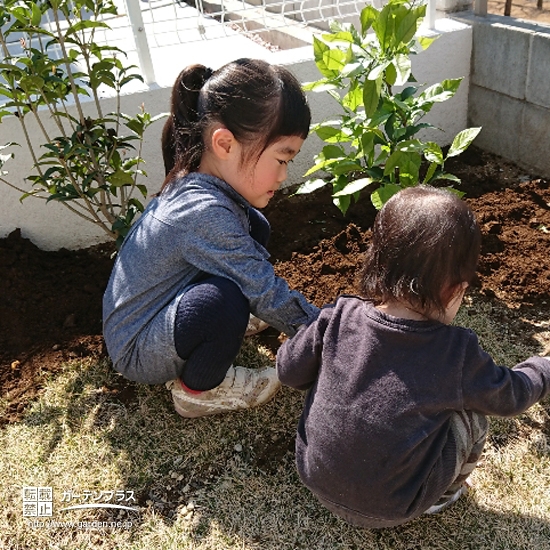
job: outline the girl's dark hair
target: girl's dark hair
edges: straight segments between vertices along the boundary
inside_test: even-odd
[[[287,69],[263,61],[243,58],[229,63],[214,72],[202,65],[193,65],[183,70],[176,79],[171,95],[171,115],[165,124],[162,137],[162,151],[167,178],[165,184],[172,179],[173,174],[182,172],[187,173],[195,170],[199,167],[204,147],[204,137],[207,130],[215,123],[219,123],[232,132],[238,142],[244,145],[246,158],[259,157],[266,148],[283,136],[307,137],[311,120],[310,110],[299,82]]]
[[[444,313],[457,285],[463,282],[471,283],[475,275],[481,245],[481,233],[474,215],[468,205],[452,192],[421,185],[402,190],[393,196],[378,213],[374,223],[372,241],[367,252],[361,274],[360,291],[368,299],[378,304],[394,299],[405,302],[420,313]]]

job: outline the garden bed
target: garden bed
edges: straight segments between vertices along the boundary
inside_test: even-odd
[[[71,358],[105,355],[101,331],[101,299],[112,265],[112,245],[106,244],[84,250],[48,252],[41,251],[16,231],[0,242],[0,388],[9,405],[0,423],[15,422],[40,390],[44,380]],[[458,158],[448,162],[446,168],[463,179],[459,187],[478,216],[483,232],[482,255],[473,291],[479,300],[489,300],[493,305],[496,319],[507,326],[513,338],[531,338],[525,330],[523,320],[528,317],[534,323],[548,323],[548,304],[550,299],[550,186],[546,180],[536,177],[497,157],[472,148]],[[370,228],[376,213],[367,196],[350,208],[345,218],[331,202],[327,188],[312,195],[292,196],[282,190],[265,211],[272,226],[270,249],[276,272],[318,305],[332,301],[339,293],[354,293],[357,269],[369,240]],[[279,333],[269,328],[261,337],[261,341],[275,353],[279,343]],[[132,400],[132,383],[115,390],[122,400]]]

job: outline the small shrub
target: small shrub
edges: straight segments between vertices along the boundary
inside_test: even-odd
[[[367,5],[361,12],[361,29],[357,30],[352,24],[331,23],[331,33],[322,35],[322,40],[314,37],[314,57],[322,79],[303,85],[306,90],[329,93],[341,106],[341,115],[314,125],[312,129],[326,144],[315,158],[315,165],[304,175],[309,176],[319,171],[327,172],[328,178],[310,179],[298,188],[297,193],[308,193],[327,184],[332,183],[334,202],[344,214],[353,197],[358,200],[360,191],[368,186],[375,188],[371,195],[372,202],[378,209],[401,188],[442,179],[460,181],[444,171],[444,160],[465,151],[481,128],[469,128],[457,134],[446,156],[438,144],[431,141],[423,142],[416,136],[419,131],[433,126],[421,120],[435,104],[450,99],[458,89],[461,79],[449,79],[420,91],[411,72],[411,55],[430,46],[434,39],[415,36],[426,9],[426,5],[416,5],[405,0],[391,0],[381,11]],[[427,170],[421,179],[422,162],[427,161]]]
[[[100,99],[100,87],[114,89],[118,107],[121,89],[131,81],[143,78],[132,71],[135,66],[125,66],[120,59],[126,54],[118,48],[97,44],[95,36],[97,30],[110,28],[102,19],[108,15],[116,15],[116,7],[111,0],[4,0],[4,6],[0,11],[0,101],[0,123],[5,116],[16,116],[20,122],[27,145],[31,152],[36,172],[26,178],[33,184],[30,190],[21,189],[5,178],[9,174],[1,169],[14,153],[0,154],[0,181],[22,192],[22,199],[32,196],[61,202],[74,213],[102,228],[107,234],[120,243],[137,215],[144,207],[139,197],[147,197],[146,185],[138,183],[138,176],[146,175],[142,168],[141,150],[145,129],[164,114],[154,118],[144,110],[131,117],[119,111],[104,114]],[[43,144],[37,148],[29,130],[28,118],[35,118]],[[82,97],[89,97],[95,109],[93,115],[85,114]],[[14,41],[20,36],[20,53],[9,53]],[[56,130],[52,135],[47,129],[46,119],[53,119]],[[10,142],[0,147],[5,152],[17,143]]]

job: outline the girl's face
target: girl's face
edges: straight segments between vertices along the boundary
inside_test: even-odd
[[[266,206],[287,176],[288,163],[295,157],[304,142],[303,138],[296,136],[284,136],[267,147],[257,160],[253,157],[248,161],[247,152],[228,129],[220,126],[212,130],[211,137],[207,140],[208,145],[202,156],[198,172],[210,174],[223,180],[232,187],[253,206],[257,208],[262,208]]]
[[[287,177],[288,164],[298,153],[304,141],[300,136],[283,136],[277,141],[268,146],[257,160],[254,156],[249,160],[250,156],[229,130],[223,127],[218,127],[212,132],[208,147],[203,154],[200,166],[198,171],[216,176],[229,184],[254,207],[259,208],[265,207],[281,184]]]
[[[240,165],[240,157],[238,165],[233,167],[232,173],[227,175],[224,179],[253,206],[257,208],[265,207],[283,182],[287,179],[287,171],[289,162],[294,158],[299,151],[304,141],[300,136],[285,136],[267,147],[254,165],[253,161]]]

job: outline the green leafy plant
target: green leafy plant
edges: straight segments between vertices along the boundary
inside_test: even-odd
[[[117,13],[112,0],[4,0],[0,13],[0,101],[0,122],[6,117],[17,116],[33,160],[35,173],[26,178],[32,184],[30,190],[22,189],[6,179],[8,173],[1,168],[14,156],[13,147],[18,144],[10,142],[0,146],[0,181],[22,192],[22,199],[31,196],[60,202],[77,215],[99,226],[120,244],[137,215],[144,207],[141,201],[147,194],[146,186],[138,182],[138,176],[145,176],[141,154],[144,132],[151,123],[165,115],[153,117],[142,108],[136,115],[130,116],[120,112],[120,95],[122,87],[142,76],[133,72],[134,66],[125,66],[120,59],[126,55],[121,49],[96,43],[96,30],[109,28],[104,19]],[[116,100],[116,112],[104,113],[100,99],[102,89],[110,89]],[[28,119],[34,119],[42,144],[37,146]],[[55,130],[48,130],[52,120]]]
[[[344,214],[353,198],[358,201],[362,189],[372,185],[371,200],[378,209],[394,194],[402,188],[441,179],[460,181],[456,177],[443,171],[446,159],[464,152],[481,129],[469,128],[456,135],[446,155],[438,144],[432,141],[422,142],[417,136],[419,131],[434,126],[421,120],[435,104],[450,99],[458,89],[461,79],[449,79],[421,90],[411,72],[411,55],[428,47],[435,39],[416,36],[420,22],[425,15],[426,7],[402,0],[391,0],[380,11],[369,5],[362,10],[360,32],[351,24],[331,23],[331,32],[314,39],[314,59],[323,78],[304,85],[306,90],[327,92],[337,101],[342,110],[339,116],[314,125],[312,129],[325,143],[320,153],[315,156],[315,163],[305,176],[324,170],[329,177],[308,180],[298,188],[297,193],[309,193],[327,184],[332,183],[334,202]]]

